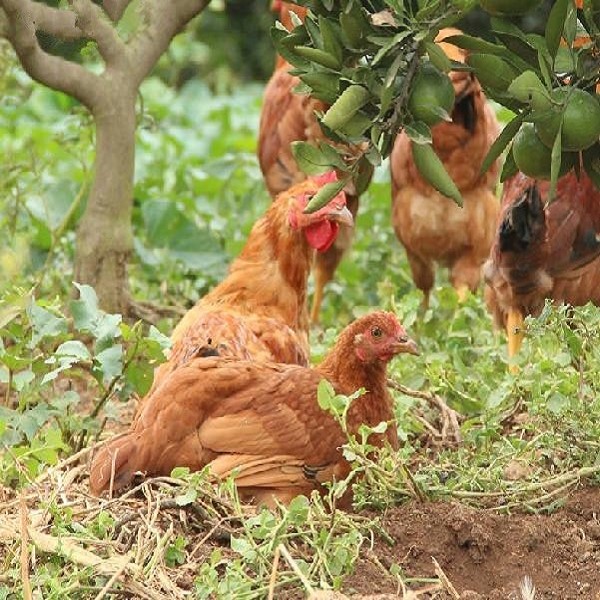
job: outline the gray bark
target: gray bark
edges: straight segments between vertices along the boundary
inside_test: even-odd
[[[135,101],[139,86],[179,31],[208,5],[210,0],[146,0],[139,4],[144,20],[138,31],[127,44],[119,36],[115,26],[132,0],[105,0],[101,7],[90,0],[69,0],[70,9],[56,9],[32,0],[0,0],[0,34],[11,42],[24,68],[32,78],[47,86],[71,95],[87,107],[93,115],[96,127],[95,173],[86,209],[78,227],[75,272],[75,280],[95,287],[102,309],[127,314],[130,305],[127,266],[133,245],[131,225],[135,147]],[[103,74],[94,74],[77,64],[44,52],[38,43],[35,31],[41,31],[65,40],[88,38],[94,40],[106,66]]]

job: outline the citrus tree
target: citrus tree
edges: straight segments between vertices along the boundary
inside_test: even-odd
[[[534,177],[551,179],[553,187],[559,175],[572,168],[583,168],[600,187],[600,104],[595,90],[600,78],[600,50],[599,46],[600,4],[597,0],[558,0],[553,5],[543,35],[525,33],[511,19],[539,7],[541,0],[481,0],[481,7],[490,13],[493,42],[471,35],[455,35],[445,39],[469,51],[468,65],[452,62],[434,42],[440,29],[454,24],[477,4],[468,0],[422,0],[410,3],[393,0],[298,0],[311,9],[303,23],[298,19],[290,33],[278,23],[272,31],[277,48],[303,82],[298,91],[308,92],[331,106],[319,119],[322,128],[332,141],[355,144],[363,150],[348,160],[336,146],[323,144],[316,147],[298,141],[295,146],[296,159],[305,171],[315,173],[333,166],[349,173],[358,172],[364,160],[376,165],[390,154],[395,136],[402,128],[411,139],[416,165],[431,185],[460,204],[460,194],[431,146],[431,126],[448,116],[454,97],[447,73],[450,69],[473,69],[489,96],[516,114],[494,144],[481,168],[485,170],[508,147],[503,179],[518,169]],[[309,209],[318,208],[338,191],[332,187],[315,196]]]

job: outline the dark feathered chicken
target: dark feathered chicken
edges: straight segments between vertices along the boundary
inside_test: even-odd
[[[548,206],[549,181],[535,181],[519,172],[504,184],[500,222],[490,257],[484,267],[486,302],[497,326],[506,328],[509,341],[509,357],[514,356],[521,345],[523,318],[528,315],[537,316],[542,309],[546,298],[573,305],[583,305],[590,301],[600,305],[600,192],[582,171],[580,178],[572,171],[559,179],[555,200]]]

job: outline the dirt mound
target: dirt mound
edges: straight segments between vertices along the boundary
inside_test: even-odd
[[[418,587],[424,587],[426,579],[436,577],[432,557],[436,559],[449,581],[464,600],[497,600],[526,598],[519,589],[524,577],[530,577],[536,589],[535,600],[600,600],[600,490],[594,487],[574,493],[563,508],[550,515],[513,514],[501,515],[486,511],[476,510],[454,503],[409,504],[389,510],[382,524],[396,543],[393,547],[378,541],[370,557],[361,559],[353,576],[345,581],[345,593],[352,591],[363,594],[397,592],[397,583],[382,579],[383,570],[376,565],[373,554],[388,571],[393,562],[399,565],[404,579],[414,578],[420,580]],[[419,598],[447,598],[450,594],[436,592]]]

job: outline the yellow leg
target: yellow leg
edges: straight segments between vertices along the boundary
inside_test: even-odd
[[[327,283],[321,279],[319,270],[314,270],[315,282],[315,289],[313,297],[312,305],[310,313],[310,320],[313,325],[318,324],[321,305],[323,300],[324,294],[324,288]]]
[[[470,290],[468,286],[463,284],[464,285],[459,285],[456,289],[456,291],[458,298],[459,303],[462,303],[466,301],[469,295],[470,291]]]
[[[523,325],[524,319],[522,312],[512,307],[508,312],[506,326],[508,341],[508,355],[509,361],[515,357],[519,351],[524,337]],[[517,365],[511,364],[509,366],[509,371],[515,375],[518,371]]]

